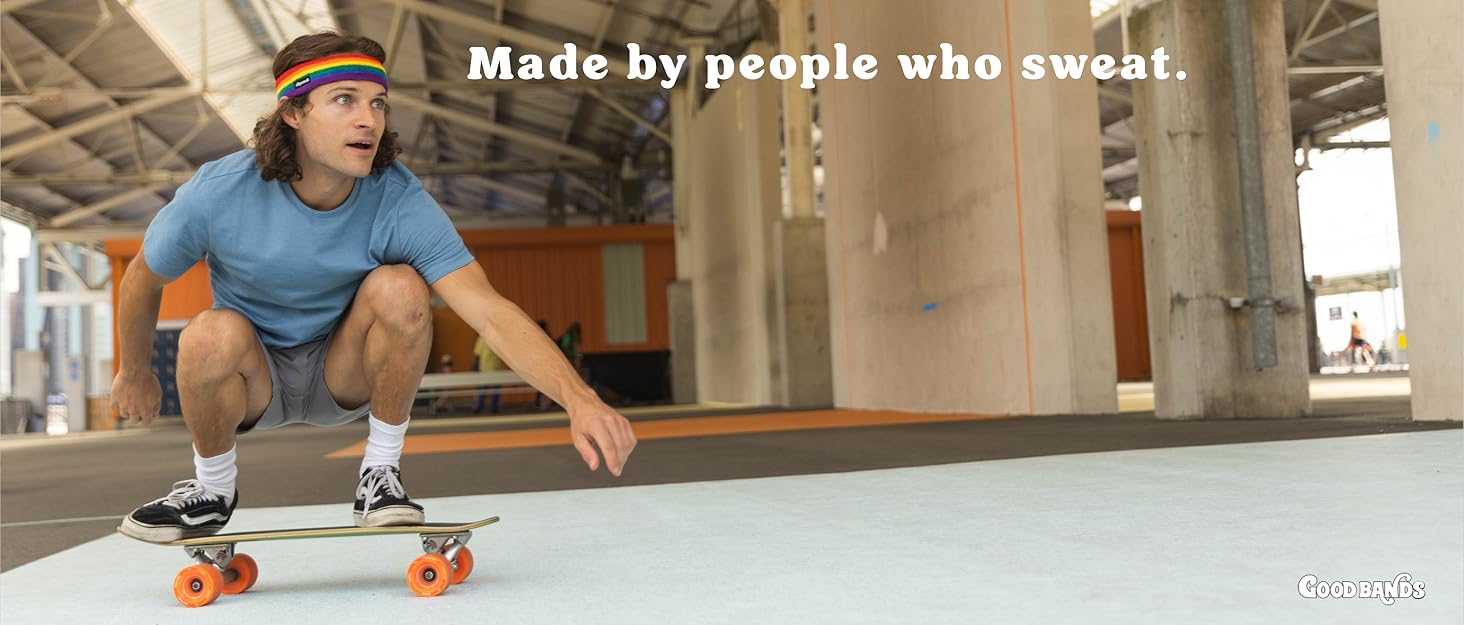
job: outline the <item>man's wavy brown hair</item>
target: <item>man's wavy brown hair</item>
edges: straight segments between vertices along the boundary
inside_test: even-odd
[[[251,142],[256,152],[256,160],[264,180],[296,181],[302,177],[302,172],[296,157],[296,131],[285,122],[282,114],[289,108],[299,109],[302,114],[307,111],[309,92],[279,102],[273,112],[257,121]],[[384,48],[372,39],[362,36],[345,35],[331,31],[324,31],[298,37],[278,52],[273,61],[273,74],[276,79],[285,72],[303,62],[330,55],[348,53],[364,54],[385,62]],[[391,164],[401,151],[396,132],[391,130],[389,124],[380,139],[370,173],[378,174]]]

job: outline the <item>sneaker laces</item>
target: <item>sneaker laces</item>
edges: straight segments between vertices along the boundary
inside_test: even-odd
[[[364,490],[364,498],[370,504],[380,499],[378,492],[384,488],[387,493],[398,499],[406,499],[406,493],[398,475],[388,464],[371,469],[366,475],[363,482]]]
[[[181,509],[206,500],[217,500],[218,496],[207,492],[200,482],[196,480],[186,480],[173,483],[173,490],[166,496],[153,501],[149,505],[159,504],[177,509]]]

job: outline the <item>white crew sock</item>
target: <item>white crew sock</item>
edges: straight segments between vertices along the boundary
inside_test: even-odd
[[[379,420],[372,414],[368,419],[370,429],[362,461],[358,475],[363,474],[371,467],[386,465],[400,469],[399,462],[404,443],[404,438],[410,422],[410,417],[400,425],[391,425]]]
[[[194,450],[194,461],[197,481],[202,485],[206,492],[223,497],[227,503],[232,503],[235,493],[237,476],[238,472],[236,462],[236,446],[222,454],[208,458],[201,457],[195,445]]]

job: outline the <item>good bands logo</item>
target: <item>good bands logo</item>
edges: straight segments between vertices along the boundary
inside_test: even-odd
[[[1403,598],[1421,599],[1425,597],[1425,585],[1423,581],[1413,581],[1409,572],[1399,573],[1392,581],[1320,581],[1316,575],[1308,574],[1300,579],[1297,586],[1299,594],[1303,597],[1311,599],[1322,598],[1347,598],[1378,599],[1385,605],[1393,605],[1396,599]]]

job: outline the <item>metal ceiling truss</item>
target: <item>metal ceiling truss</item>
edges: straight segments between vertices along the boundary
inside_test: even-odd
[[[101,304],[110,304],[112,300],[111,279],[110,272],[106,273],[94,283],[87,281],[82,274],[82,270],[77,268],[59,247],[59,242],[51,241],[37,241],[37,248],[43,261],[36,269],[44,268],[56,271],[62,275],[65,282],[72,286],[74,290],[51,290],[47,288],[47,280],[37,280],[36,302],[42,307]],[[77,244],[83,266],[87,263],[87,255],[100,252],[91,244]]]
[[[262,83],[256,88],[196,86],[148,88],[102,88],[77,79],[84,86],[48,86],[45,80],[29,83],[12,61],[10,40],[5,42],[2,69],[21,92],[0,95],[0,105],[40,104],[79,98],[105,98],[113,109],[9,144],[0,159],[7,168],[0,180],[3,185],[55,187],[98,184],[138,186],[100,202],[71,209],[49,221],[51,226],[71,225],[98,216],[141,197],[177,186],[191,177],[193,165],[180,158],[180,151],[208,125],[209,117],[201,110],[188,134],[172,145],[136,121],[138,117],[187,99],[269,92],[270,86]],[[393,103],[510,141],[515,145],[561,158],[557,160],[472,162],[414,165],[414,172],[425,177],[460,176],[490,176],[503,173],[576,172],[602,173],[607,167],[598,153],[418,98],[394,94]],[[408,15],[415,15],[428,27],[436,30],[436,20],[476,32],[525,50],[546,54],[563,53],[562,43],[502,23],[501,2],[495,10],[495,22],[422,0],[369,0],[394,8],[389,48],[395,55]],[[393,84],[403,90],[493,94],[529,89],[555,89],[574,92],[579,102],[596,101],[667,142],[669,135],[622,104],[606,92],[655,92],[658,85],[611,79],[589,88],[552,81],[466,81],[449,79]],[[105,153],[78,145],[112,169],[109,161],[130,156],[139,171],[115,170],[108,174],[54,173],[23,174],[10,170],[29,157],[61,143],[121,123],[129,132],[127,145]],[[92,32],[63,56],[45,47],[48,57],[80,78],[70,64],[115,21],[101,1],[101,17],[75,18],[94,25]],[[305,20],[281,0],[256,0],[267,11],[252,14],[260,24],[279,20],[278,11]],[[168,148],[165,155],[148,168],[140,141],[143,136]],[[44,12],[39,1],[8,0],[0,12]],[[571,183],[602,202],[610,195],[575,174]],[[594,52],[601,47],[615,8],[611,3],[595,37]],[[522,189],[499,182],[495,184],[519,201],[528,199]],[[629,68],[622,59],[609,62],[610,71],[623,75]],[[185,169],[166,169],[176,161]],[[354,9],[332,11],[344,14]]]
[[[467,81],[453,78],[394,83],[401,91],[425,94],[393,93],[393,104],[419,112],[425,117],[418,139],[445,122],[489,135],[486,143],[466,150],[476,158],[465,161],[412,164],[413,171],[424,178],[471,176],[476,184],[519,202],[545,207],[550,192],[494,177],[511,173],[554,173],[571,186],[604,204],[616,195],[595,182],[632,148],[627,142],[617,154],[602,154],[571,143],[593,119],[592,104],[598,104],[641,128],[652,137],[670,144],[670,135],[652,120],[648,120],[613,94],[647,94],[659,91],[658,84],[617,79],[630,70],[624,58],[609,58],[610,79],[587,85],[553,81]],[[49,87],[56,79],[27,81],[12,56],[15,41],[0,44],[0,69],[20,91],[0,96],[0,105],[24,105],[76,98],[104,98],[111,110],[6,145],[0,161],[7,168],[0,180],[2,185],[54,187],[105,184],[136,187],[100,202],[74,207],[50,221],[52,226],[71,226],[182,183],[192,174],[193,165],[181,157],[181,150],[209,125],[201,102],[237,94],[269,92],[265,79],[257,88],[195,86],[148,88]],[[494,44],[545,55],[563,54],[563,42],[505,23],[502,1],[493,1],[491,19],[426,0],[360,0],[356,6],[330,10],[336,16],[358,13],[369,8],[390,7],[392,16],[386,43],[389,65],[401,57],[400,43],[413,18],[442,42],[441,27],[450,26],[489,38]],[[1378,19],[1375,0],[1318,0],[1307,12],[1290,43],[1291,75],[1356,74],[1359,79],[1380,75],[1382,68],[1377,58],[1322,62],[1307,52],[1337,37],[1352,36],[1356,29]],[[500,121],[505,96],[527,89],[557,89],[573,95],[574,106],[557,138]],[[605,0],[594,33],[571,33],[591,44],[578,50],[579,58],[603,51],[613,22],[622,14],[651,19],[656,25],[652,40],[669,32],[668,41],[689,34],[681,25],[692,3],[683,2],[675,16],[649,16],[621,0]],[[23,174],[12,170],[27,158],[69,140],[114,171],[108,174],[58,173]],[[168,143],[136,118],[190,98],[202,98],[192,130],[176,143]],[[1355,82],[1348,81],[1294,101],[1331,110],[1338,115],[1306,132],[1318,146],[1342,130],[1387,114],[1385,105],[1362,111],[1341,111],[1317,101]],[[281,15],[305,23],[307,17],[285,0],[250,0],[254,12],[240,18],[259,26],[256,38],[261,48],[279,39]],[[94,28],[63,55],[31,36],[51,64],[57,64],[85,83],[70,63],[100,37],[115,20],[102,0],[98,16],[69,16]],[[97,148],[77,145],[73,139],[123,122],[130,133],[123,145],[103,154]],[[41,0],[8,0],[0,9],[8,28],[25,28],[8,13],[45,14]],[[436,95],[493,95],[486,107],[480,98],[477,111],[464,111],[436,101]],[[499,141],[507,141],[517,153],[525,150],[548,158],[500,160],[505,149]],[[144,141],[169,146],[166,154],[148,167]],[[1132,99],[1124,89],[1103,85],[1099,96],[1127,104]],[[743,23],[743,5],[735,2],[722,21]],[[110,162],[130,156],[138,171],[118,171]],[[1368,13],[1348,19],[1338,5],[1364,8]],[[447,48],[455,63],[466,62],[466,51]],[[1126,161],[1105,168],[1112,172],[1126,171],[1133,163]],[[1336,26],[1322,29],[1329,15]]]
[[[142,114],[187,99],[190,95],[171,92],[122,105],[112,98],[101,98],[102,104],[112,109],[100,114],[88,114],[84,119],[55,128],[25,111],[33,125],[47,130],[40,135],[7,145],[0,154],[0,161],[8,168],[14,168],[32,155],[65,142],[92,156],[86,161],[113,171],[113,155],[98,155],[98,146],[84,146],[77,139],[121,122],[127,133],[123,154],[129,154],[139,171],[147,171],[148,166],[143,158],[142,139],[157,145],[171,146],[167,153],[154,164],[154,168],[177,157],[177,149],[187,142],[169,143],[137,119]],[[105,13],[105,18],[98,20],[98,28],[63,57],[11,16],[4,16],[4,28],[23,39],[23,44],[38,51],[47,66],[59,66],[62,70],[54,70],[37,82],[62,81],[94,86],[71,65],[78,52],[89,46],[113,21],[110,13]],[[99,217],[112,209],[152,196],[160,203],[168,200],[156,194],[168,188],[168,184],[153,184],[85,205],[53,190],[53,194],[76,204],[75,208],[49,219],[37,214],[37,221],[50,225],[65,225],[89,217]],[[4,52],[12,78],[18,86],[23,85],[19,68],[9,57],[15,44],[12,39]],[[36,215],[34,209],[24,208]],[[72,164],[72,169],[82,164]]]
[[[179,158],[179,151],[198,134],[193,130],[175,143],[168,142],[137,118],[141,115],[193,97],[197,94],[176,90],[169,90],[162,93],[152,93],[123,106],[113,97],[98,97],[110,110],[58,127],[53,127],[26,111],[35,125],[49,129],[40,135],[7,144],[0,154],[0,162],[11,170],[31,156],[63,143],[69,143],[91,156],[86,160],[115,171],[111,161],[119,155],[99,153],[100,145],[86,146],[75,141],[80,136],[100,131],[120,123],[127,134],[126,143],[121,154],[130,155],[139,173],[147,173],[178,158],[190,169],[192,164]],[[11,15],[4,15],[4,26],[24,39],[25,45],[39,51],[46,66],[58,68],[32,84],[21,79],[21,71],[10,58],[16,41],[9,41],[4,52],[6,70],[19,88],[26,89],[42,89],[46,83],[63,81],[83,86],[77,92],[89,98],[100,95],[97,86],[74,68],[73,61],[116,22],[104,1],[99,3],[101,12],[93,30],[64,56],[45,43]],[[62,227],[87,218],[104,216],[108,211],[151,196],[165,203],[167,198],[156,194],[175,185],[153,182],[144,186],[86,205],[79,205],[49,219],[38,215],[38,221],[53,227]],[[145,161],[142,143],[145,138],[151,143],[169,148],[150,168]],[[24,3],[9,3],[7,13],[26,8]],[[66,196],[53,190],[58,197]],[[15,175],[6,170],[5,176]]]
[[[596,101],[669,143],[669,135],[596,87],[567,86],[556,82],[557,87],[576,92],[573,111],[556,145],[538,134],[499,123],[497,117],[502,105],[498,97],[493,98],[486,116],[477,117],[428,100],[393,98],[395,102],[429,115],[523,145],[589,163],[603,160],[599,154],[572,145],[572,141],[591,117],[588,102]],[[439,42],[447,41],[437,24],[450,24],[492,38],[495,44],[509,44],[520,50],[551,56],[564,53],[564,43],[505,24],[502,3],[495,3],[492,20],[421,0],[376,0],[394,7],[389,37],[394,46],[408,15],[415,15]],[[586,38],[591,42],[587,49],[577,50],[579,60],[590,54],[601,54],[612,22],[615,18],[619,0],[609,0],[603,10],[594,33]],[[493,180],[491,184],[480,185],[506,197],[528,202],[526,191],[500,180]],[[611,195],[577,177],[575,186],[590,193],[596,200],[605,201]],[[611,75],[625,76],[629,71],[629,65],[615,57],[606,63]],[[466,66],[469,61],[466,51],[447,47],[451,62]],[[476,153],[491,157],[497,150],[492,140]],[[477,84],[503,84],[496,81],[477,81]],[[645,91],[654,91],[654,85],[641,85]],[[538,203],[548,203],[548,190]]]
[[[1381,147],[1380,141],[1364,144],[1327,142],[1329,138],[1358,126],[1386,116],[1386,104],[1381,104],[1359,111],[1345,110],[1323,104],[1322,99],[1358,85],[1368,78],[1382,75],[1383,67],[1376,52],[1368,59],[1356,59],[1351,62],[1328,64],[1306,56],[1307,51],[1339,37],[1352,37],[1357,29],[1378,19],[1376,0],[1320,0],[1315,8],[1302,17],[1303,26],[1291,40],[1289,76],[1345,74],[1357,74],[1353,78],[1293,99],[1291,105],[1303,104],[1320,108],[1332,113],[1334,117],[1304,131],[1293,130],[1315,149],[1333,149],[1349,147]],[[1132,181],[1138,171],[1136,156],[1104,167],[1105,186],[1112,193],[1115,188],[1133,188]],[[1131,93],[1111,85],[1100,85],[1099,96],[1132,106]],[[1338,10],[1338,3],[1364,9],[1368,13],[1349,19]],[[1128,116],[1104,128],[1104,137],[1109,139],[1109,129],[1121,125],[1132,128],[1132,109]],[[1332,16],[1336,26],[1316,33],[1327,15]],[[1132,135],[1127,132],[1126,145],[1119,146],[1132,150]],[[1116,8],[1107,19],[1117,19],[1118,12]]]

